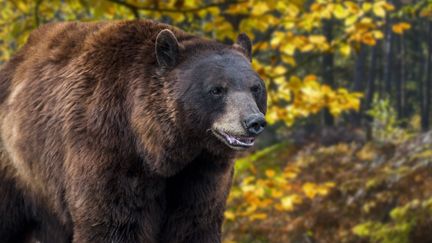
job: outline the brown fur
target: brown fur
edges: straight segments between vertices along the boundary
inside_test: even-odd
[[[232,174],[231,151],[219,147],[220,153],[213,153],[203,148],[203,144],[211,144],[215,142],[194,139],[193,131],[183,124],[186,115],[173,98],[177,88],[169,80],[171,74],[158,68],[154,50],[156,36],[163,29],[172,29],[180,44],[182,60],[192,60],[205,52],[216,51],[239,52],[237,47],[229,47],[185,33],[170,26],[150,21],[124,21],[93,23],[65,23],[46,25],[33,32],[24,48],[0,70],[1,159],[0,164],[0,194],[4,197],[0,203],[0,239],[4,242],[20,242],[25,234],[32,232],[33,236],[42,242],[219,242],[225,202],[230,186]]]

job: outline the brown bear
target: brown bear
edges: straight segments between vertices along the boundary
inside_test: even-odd
[[[0,71],[0,117],[1,121],[0,194],[0,241],[4,243],[29,242],[55,243],[158,242],[220,242],[224,209],[233,174],[233,158],[235,152],[252,146],[256,137],[265,127],[266,93],[263,81],[251,67],[251,42],[245,34],[240,34],[235,44],[230,46],[186,33],[171,26],[151,21],[131,21],[84,23],[72,22],[46,25],[34,31],[26,44]]]

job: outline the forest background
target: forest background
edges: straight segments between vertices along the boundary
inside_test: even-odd
[[[152,19],[171,24],[190,32],[231,44],[239,32],[246,32],[253,40],[253,66],[266,82],[269,95],[267,120],[270,124],[255,150],[240,156],[236,162],[236,175],[225,215],[224,242],[292,242],[296,243],[325,242],[354,242],[415,243],[432,242],[432,176],[432,133],[428,132],[431,126],[432,64],[432,2],[428,0],[372,0],[368,1],[308,0],[275,1],[261,0],[60,0],[0,0],[0,65],[8,60],[25,41],[32,30],[45,23],[64,21],[87,21],[121,19]]]

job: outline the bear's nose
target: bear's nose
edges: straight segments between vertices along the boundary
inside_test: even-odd
[[[263,114],[259,113],[255,113],[248,116],[247,117],[244,121],[245,127],[248,132],[252,135],[259,135],[264,129],[267,123],[266,122]]]

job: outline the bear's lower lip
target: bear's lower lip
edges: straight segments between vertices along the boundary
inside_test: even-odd
[[[240,136],[236,136],[230,135],[225,132],[220,131],[211,129],[213,130],[212,131],[216,136],[218,138],[223,142],[229,146],[235,149],[239,149],[252,147],[254,145],[255,139],[254,137]]]

